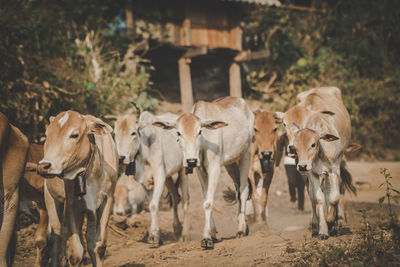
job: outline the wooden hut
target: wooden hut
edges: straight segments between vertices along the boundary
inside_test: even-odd
[[[169,63],[162,67],[177,65],[179,77],[180,96],[184,111],[189,111],[194,103],[193,96],[191,68],[191,63],[193,58],[221,55],[228,59],[229,77],[229,95],[242,97],[241,77],[239,62],[254,57],[263,57],[263,52],[253,56],[250,51],[242,52],[242,32],[240,25],[244,15],[244,10],[255,4],[279,4],[279,0],[150,0],[136,0],[128,2],[126,10],[126,20],[128,28],[140,27],[139,22],[151,22],[154,29],[153,33],[153,42],[149,43],[151,53],[149,57],[153,60],[163,60]]]

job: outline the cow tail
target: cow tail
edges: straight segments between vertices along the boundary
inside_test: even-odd
[[[340,172],[343,184],[345,189],[347,189],[347,191],[351,192],[355,195],[357,194],[357,190],[353,184],[352,177],[351,173],[348,170],[346,165],[347,165],[345,161],[342,161],[340,165]]]
[[[223,191],[223,197],[226,202],[233,205],[236,204],[239,198],[239,193],[240,195],[239,188],[236,188],[236,191],[229,187],[229,186],[224,190]],[[251,184],[250,179],[248,179],[249,191],[248,200],[251,200],[252,196],[253,189]]]
[[[236,191],[232,189],[232,188],[228,186],[224,191],[223,189],[223,197],[226,202],[233,205],[237,203],[238,198],[237,197]]]

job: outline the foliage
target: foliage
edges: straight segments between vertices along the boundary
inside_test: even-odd
[[[313,1],[310,11],[303,11],[287,8],[261,7],[252,13],[244,29],[245,48],[268,50],[269,54],[268,60],[251,65],[247,80],[252,89],[262,93],[265,99],[272,103],[268,108],[284,110],[295,104],[295,96],[300,92],[318,86],[336,86],[342,89],[344,101],[351,117],[353,133],[353,142],[362,144],[364,152],[380,157],[385,157],[383,148],[400,148],[397,140],[400,133],[400,113],[396,110],[400,103],[400,64],[397,59],[400,55],[400,28],[398,27],[400,20],[399,2],[394,0],[382,1],[357,1],[329,1],[330,5],[326,6],[327,1]],[[288,5],[290,1],[282,1]]]
[[[43,132],[49,116],[55,115],[64,110],[70,109],[99,116],[109,113],[121,113],[127,109],[130,101],[134,100],[145,109],[152,110],[158,105],[158,101],[145,92],[151,88],[150,74],[151,66],[142,58],[134,53],[135,45],[144,38],[140,35],[127,31],[120,18],[121,11],[125,4],[122,0],[91,1],[77,0],[66,2],[43,0],[17,0],[4,2],[0,8],[0,66],[0,110],[32,140],[37,140]]]

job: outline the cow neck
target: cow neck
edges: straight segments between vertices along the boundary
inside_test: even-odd
[[[88,170],[90,166],[93,162],[95,157],[95,138],[93,134],[91,134],[87,137],[89,137],[90,149],[90,154],[88,162],[87,162],[83,172],[80,173],[82,176],[86,178],[88,171]]]

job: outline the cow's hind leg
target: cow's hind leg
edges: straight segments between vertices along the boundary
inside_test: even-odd
[[[177,181],[175,185],[171,177],[167,177],[166,181],[166,185],[172,197],[172,203],[174,216],[173,221],[173,225],[174,233],[176,238],[179,239],[180,236],[182,232],[182,226],[179,220],[178,209],[178,205],[180,201],[180,197],[178,191],[177,185],[179,184],[179,180],[181,179],[181,175],[179,172],[179,176]]]
[[[46,245],[47,241],[46,238],[48,222],[48,215],[46,210],[42,207],[39,211],[40,218],[38,227],[35,233],[35,242],[37,253],[36,259],[35,262],[35,266],[46,266],[48,261],[47,256],[47,252]]]

